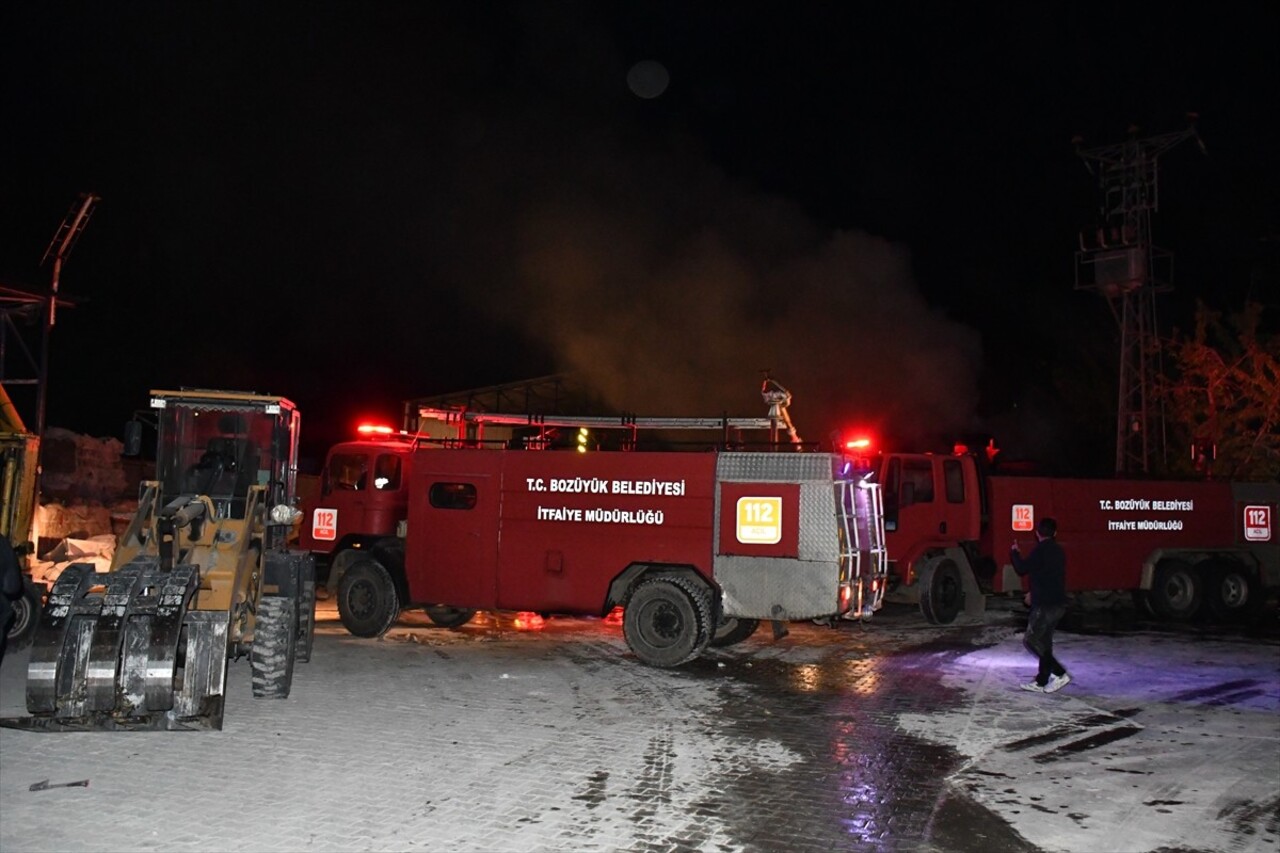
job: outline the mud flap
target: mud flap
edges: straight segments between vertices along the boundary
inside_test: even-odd
[[[315,557],[309,552],[278,550],[268,550],[264,558],[264,576],[262,597],[289,597],[296,602],[297,614],[296,661],[309,662],[313,642],[315,599]]]
[[[314,639],[315,617],[315,580],[303,583],[303,594],[299,602],[299,633],[297,647],[297,661],[305,663],[310,661]]]
[[[90,564],[72,564],[56,580],[35,635],[28,671],[27,706],[32,716],[0,719],[0,726],[49,731],[221,729],[225,692],[228,622],[226,613],[187,610],[200,581],[198,567],[184,564],[162,573],[156,557],[141,557],[115,572],[98,576]]]
[[[987,600],[972,571],[966,568],[961,571],[962,586],[964,591],[964,612],[967,617],[979,621],[985,614]]]

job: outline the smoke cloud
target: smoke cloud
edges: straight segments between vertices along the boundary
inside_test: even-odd
[[[472,118],[450,233],[485,235],[486,245],[471,245],[462,253],[473,261],[455,271],[471,304],[498,323],[518,328],[548,352],[559,370],[572,371],[616,409],[640,414],[761,416],[767,412],[758,392],[765,370],[793,393],[792,418],[804,440],[827,442],[833,431],[862,426],[910,443],[968,427],[976,402],[981,348],[977,333],[930,308],[913,282],[908,249],[859,230],[823,230],[792,204],[725,176],[684,140],[663,137],[643,149],[602,128],[583,128],[566,118],[549,149],[538,135],[521,135],[531,122]],[[518,161],[509,157],[513,143],[521,149]]]

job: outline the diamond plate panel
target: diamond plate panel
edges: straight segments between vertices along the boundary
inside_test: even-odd
[[[805,453],[753,453],[722,453],[717,460],[717,480],[723,482],[727,481],[768,482],[773,481],[788,482],[821,481],[832,482],[834,459],[830,454]]]
[[[798,555],[801,560],[828,561],[838,561],[840,553],[840,543],[836,518],[835,487],[829,478],[823,482],[801,484],[800,494]]]
[[[716,559],[715,575],[723,591],[722,605],[725,615],[735,617],[785,621],[817,618],[835,613],[837,609],[838,563],[772,558],[734,556]]]

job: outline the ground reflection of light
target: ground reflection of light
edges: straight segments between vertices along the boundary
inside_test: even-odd
[[[854,842],[855,849],[874,851],[894,848],[889,838],[888,822],[891,818],[892,794],[896,780],[886,762],[886,745],[881,727],[866,719],[867,699],[850,699],[845,703],[848,714],[832,726],[831,753],[839,771],[835,777],[836,791],[843,809],[836,819],[841,828]],[[871,696],[884,689],[881,672],[885,661],[875,656],[846,660],[831,676],[841,682],[846,695]]]
[[[790,681],[792,686],[801,692],[838,691],[851,690],[861,695],[873,695],[881,689],[882,683],[880,672],[881,659],[877,657],[846,660],[841,667],[834,669],[817,664],[799,664],[791,670]]]
[[[792,673],[791,680],[794,687],[803,692],[815,692],[820,689],[822,680],[820,667],[815,664],[803,664],[796,667]]]
[[[858,849],[879,850],[886,843],[884,821],[881,813],[886,804],[879,788],[874,770],[867,772],[865,768],[850,767],[848,771],[841,774],[841,800],[847,809],[846,814],[838,819],[845,831],[859,842]]]
[[[527,631],[541,630],[544,626],[544,619],[540,614],[532,612],[526,612],[522,611],[517,614],[514,620],[514,627],[518,630],[529,630]]]
[[[856,728],[851,722],[843,721],[836,724],[836,738],[833,745],[833,756],[837,764],[844,765],[852,754],[851,744],[855,742]]]
[[[857,693],[864,695],[873,695],[882,687],[882,681],[880,673],[880,658],[876,657],[869,658],[853,659],[845,661],[843,669],[843,679],[848,686]]]
[[[962,666],[971,661],[987,668],[1009,669],[1026,667],[1029,660],[1034,668],[1037,660],[1019,644],[1016,648],[1012,647],[985,650],[981,655],[969,656],[963,656],[957,659],[956,664]]]

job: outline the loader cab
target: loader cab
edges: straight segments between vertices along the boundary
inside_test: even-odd
[[[155,393],[152,404],[157,411],[156,476],[161,485],[161,506],[182,495],[207,495],[212,499],[219,517],[241,519],[246,515],[249,490],[256,485],[266,489],[265,504],[292,503],[296,480],[296,461],[299,419],[297,410],[288,401],[251,395],[191,396],[184,392]]]

